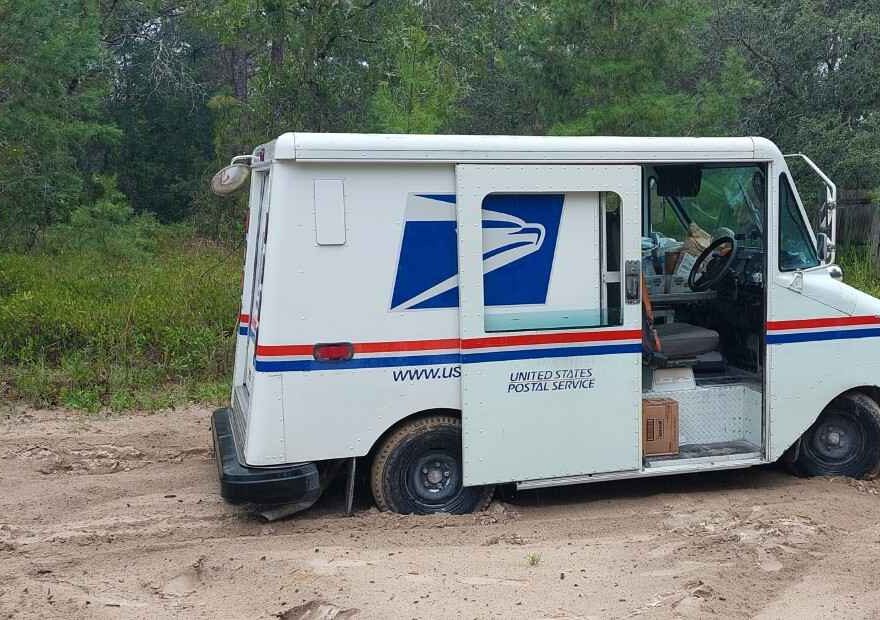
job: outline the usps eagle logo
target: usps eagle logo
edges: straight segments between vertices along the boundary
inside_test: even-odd
[[[484,293],[487,306],[503,306],[545,303],[563,200],[563,195],[504,195],[488,195],[483,204],[483,251]],[[409,194],[406,206],[405,221],[390,309],[396,311],[433,308],[450,308],[458,306],[458,275],[455,194]]]

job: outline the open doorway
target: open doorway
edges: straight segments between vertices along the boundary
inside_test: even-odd
[[[674,449],[646,450],[645,467],[664,467],[682,460],[704,459],[714,461],[759,456],[763,453],[764,343],[766,300],[767,169],[763,164],[710,163],[644,166],[643,171],[642,289],[643,307],[643,398],[651,407],[662,403],[676,412],[657,424],[677,425],[677,444]],[[643,429],[643,442],[652,442],[653,427]]]

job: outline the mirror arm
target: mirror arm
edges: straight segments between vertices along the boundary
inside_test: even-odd
[[[252,166],[253,160],[256,158],[252,155],[237,155],[232,158],[229,165],[243,165]]]
[[[836,185],[819,167],[819,166],[803,153],[783,154],[783,158],[799,158],[805,162],[820,178],[826,186],[826,201],[823,207],[822,223],[827,224],[827,228],[830,234],[830,242],[828,248],[828,263],[833,263],[836,252],[836,225],[837,189]]]
[[[826,203],[828,207],[832,209],[836,207],[837,199],[837,189],[835,183],[807,156],[801,153],[783,154],[783,158],[800,158],[820,177],[826,186]]]

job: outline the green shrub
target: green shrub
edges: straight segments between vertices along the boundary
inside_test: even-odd
[[[0,253],[0,383],[8,394],[40,406],[60,405],[87,410],[167,407],[194,400],[218,402],[228,398],[240,292],[241,252],[208,244],[186,235],[181,229],[160,226],[151,220],[135,216],[112,195],[106,202],[75,211],[68,223],[51,229],[39,250],[29,254]]]
[[[43,250],[58,255],[64,255],[72,252],[93,251],[111,259],[122,259],[145,258],[155,251],[159,225],[152,214],[136,215],[116,185],[116,178],[111,176],[97,176],[95,182],[99,189],[99,198],[92,204],[77,207],[71,213],[67,223],[52,225],[43,234]]]

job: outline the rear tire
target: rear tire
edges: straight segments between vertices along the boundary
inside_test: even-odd
[[[432,415],[407,422],[385,439],[380,446],[374,458],[371,469],[371,488],[376,504],[381,510],[407,514],[423,514],[442,513],[463,514],[485,509],[491,500],[494,486],[462,487],[461,422],[456,416]]]
[[[857,478],[870,478],[880,473],[880,407],[872,398],[860,393],[850,393],[839,397],[829,404],[814,424],[803,434],[796,456],[789,456],[785,460],[794,473],[805,476],[847,476]]]

